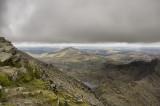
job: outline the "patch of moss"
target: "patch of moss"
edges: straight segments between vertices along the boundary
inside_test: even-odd
[[[83,103],[79,104],[74,104],[76,105],[69,104],[69,106],[90,106],[90,105],[86,103]]]
[[[41,74],[42,74],[40,70],[39,71],[37,67],[33,72],[35,78],[39,79],[40,77],[41,79]]]
[[[7,99],[7,95],[2,89],[0,92],[0,102],[5,102],[9,99]]]
[[[55,106],[57,104],[58,100],[57,94],[56,96],[53,92],[46,90],[42,90],[41,93],[41,95],[39,95],[39,98],[46,103],[53,104],[55,104],[52,106]]]
[[[31,87],[29,88],[36,89],[47,89],[48,88],[48,84],[42,80],[38,79],[36,79],[32,80],[28,85]]]
[[[59,101],[59,106],[70,106],[68,102],[68,101],[63,98],[60,98]]]
[[[19,63],[21,62],[14,62],[12,66],[17,67],[15,68],[19,68],[23,66]]]
[[[26,83],[32,81],[32,80],[40,78],[40,73],[38,72],[39,71],[30,66],[27,67],[27,72],[25,73],[20,73],[20,75],[19,82],[24,83]]]
[[[15,106],[15,105],[8,103],[6,104],[2,105],[4,106]]]
[[[28,73],[25,73],[21,74],[19,79],[18,80],[18,84],[19,82],[22,83],[26,83],[32,80],[34,78],[29,74],[31,73],[26,72]]]
[[[4,86],[8,86],[11,85],[11,82],[8,76],[9,75],[3,74],[5,73],[0,72],[0,85]]]

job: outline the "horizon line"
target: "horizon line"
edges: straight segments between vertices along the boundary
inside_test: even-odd
[[[100,47],[98,48],[111,47],[131,47],[135,48],[144,47],[160,47],[160,42],[147,43],[143,42],[139,43],[141,42],[134,43],[124,42],[113,42],[97,43],[34,43],[36,42],[28,43],[29,42],[18,43],[14,42],[13,45],[18,48],[24,48],[22,47],[26,48],[24,47],[29,48],[44,47],[54,48],[57,47],[57,48],[68,47],[98,47],[96,48]]]

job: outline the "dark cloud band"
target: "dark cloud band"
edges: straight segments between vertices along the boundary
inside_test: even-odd
[[[16,42],[52,42],[50,43],[57,42],[86,42],[90,43],[101,42],[157,42],[160,40],[160,11],[159,13],[160,7],[160,1],[156,0],[93,0],[59,0],[46,0],[42,1],[38,0],[1,0],[0,3],[0,29],[6,36],[8,38]],[[3,8],[7,7],[7,9]]]

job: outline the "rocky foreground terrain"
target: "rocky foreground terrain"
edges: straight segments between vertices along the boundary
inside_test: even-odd
[[[62,71],[82,82],[92,90],[92,91],[101,102],[106,106],[160,106],[160,63],[158,54],[154,55],[135,51],[127,52],[111,51],[110,50],[109,55],[99,55],[87,53],[81,51],[77,49],[71,48],[67,48],[55,53],[47,53],[39,55],[34,56],[40,60],[45,61],[43,62],[51,63],[57,66]]]
[[[80,82],[71,77],[68,76],[62,72],[52,65],[47,64],[39,61],[24,53],[16,49],[10,42],[6,40],[2,37],[0,37],[0,106],[102,106],[104,105],[100,102],[89,88]]]

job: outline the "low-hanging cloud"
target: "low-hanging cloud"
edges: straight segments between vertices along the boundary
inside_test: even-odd
[[[158,0],[0,0],[0,31],[9,39],[15,42],[48,42],[52,43],[67,42],[87,42],[91,43],[100,42],[151,42],[156,42],[160,40],[160,1]]]

